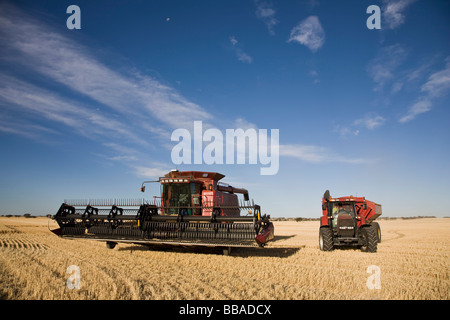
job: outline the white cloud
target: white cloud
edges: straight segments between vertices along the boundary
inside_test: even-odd
[[[394,94],[398,92],[400,92],[403,87],[403,82],[398,81],[393,84],[391,89],[391,93]]]
[[[335,125],[333,131],[333,132],[337,133],[343,138],[350,136],[350,135],[357,136],[359,135],[360,131],[356,129],[356,130],[348,126],[339,125]]]
[[[399,122],[404,123],[412,120],[418,115],[427,112],[431,110],[432,105],[431,101],[427,100],[422,100],[417,102],[409,109],[407,114],[400,119]]]
[[[383,16],[382,19],[382,25],[387,25],[387,29],[394,29],[402,25],[405,21],[405,16],[404,12],[409,5],[417,0],[383,0],[383,7],[381,11]]]
[[[435,72],[429,76],[427,81],[421,86],[421,90],[424,94],[420,96],[417,102],[410,107],[406,115],[400,118],[399,121],[401,123],[405,123],[410,121],[414,119],[419,115],[426,112],[430,111],[432,109],[433,101],[434,100],[447,94],[450,90],[450,56],[445,59],[446,63],[445,68],[442,70]]]
[[[241,117],[238,117],[234,122],[234,128],[239,128],[245,130],[249,129],[253,129],[258,130],[258,128],[256,124],[252,123]]]
[[[274,28],[277,23],[278,25],[278,21],[275,17],[276,12],[273,8],[272,5],[266,2],[261,2],[257,0],[255,0],[256,7],[256,14],[257,18],[263,21],[266,25],[270,34],[275,35]]]
[[[292,157],[299,159],[306,162],[314,163],[337,162],[341,163],[358,164],[364,163],[370,161],[366,159],[356,158],[352,158],[344,157],[331,151],[326,148],[318,146],[310,145],[296,145],[280,145],[279,151],[281,156]]]
[[[374,113],[369,113],[363,118],[358,119],[354,121],[354,124],[358,126],[358,125],[362,125],[366,127],[367,129],[372,130],[384,124],[386,120],[386,119],[381,116]]]
[[[310,73],[310,75],[313,79],[313,84],[317,84],[320,83],[319,75],[317,71],[313,70]]]
[[[306,5],[309,11],[313,10],[315,7],[320,5],[320,2],[317,0],[307,0],[307,1]]]
[[[356,119],[351,123],[342,123],[334,125],[333,132],[338,134],[342,138],[347,138],[353,136],[357,136],[361,133],[361,128],[365,128],[372,131],[379,127],[381,127],[387,120],[383,117],[379,115],[374,112],[369,112],[361,118]]]
[[[394,73],[398,67],[402,64],[406,57],[407,53],[405,49],[399,44],[395,44],[390,46],[384,47],[380,49],[375,58],[370,61],[367,67],[367,71],[369,75],[375,83],[374,91],[379,91],[383,89],[385,85],[395,79]]]
[[[0,104],[5,113],[12,114],[21,121],[0,121],[0,131],[21,136],[43,142],[54,142],[68,134],[72,136],[77,135],[97,143],[97,148],[85,151],[113,162],[119,162],[132,169],[137,175],[144,176],[165,171],[155,165],[158,171],[152,172],[148,168],[163,149],[168,149],[167,144],[170,139],[170,131],[175,128],[192,126],[193,120],[212,120],[212,115],[201,107],[185,98],[173,88],[135,70],[122,65],[107,65],[94,55],[92,50],[79,43],[72,40],[50,25],[44,23],[24,13],[9,3],[1,3],[0,8],[0,46],[2,50],[2,59],[16,70],[27,70],[27,78],[21,78],[21,71],[8,76],[8,67],[0,77]],[[31,76],[39,76],[42,81],[32,83]],[[52,129],[45,128],[50,123]]]
[[[241,47],[240,43],[239,42],[234,35],[229,37],[230,42],[232,45],[232,50],[236,56],[239,61],[250,64],[253,62],[253,58],[246,53]]]
[[[450,88],[450,56],[446,60],[446,67],[442,70],[434,73],[429,77],[427,82],[421,87],[421,91],[426,93],[433,97],[439,97],[445,94]]]
[[[63,137],[68,132],[72,135],[77,134],[98,143],[98,148],[87,152],[113,162],[119,162],[133,169],[134,174],[141,178],[150,176],[156,173],[160,174],[166,172],[170,166],[163,169],[161,165],[157,165],[153,168],[139,164],[153,163],[147,153],[153,147],[139,136],[140,128],[134,128],[110,115],[68,99],[36,86],[8,76],[0,76],[0,104],[4,111],[14,112],[27,115],[19,119],[11,119],[7,116],[2,116],[0,120],[0,131],[47,143],[53,141],[47,136],[56,136]],[[60,125],[52,129],[30,122],[37,117]]]
[[[238,52],[237,54],[238,60],[244,63],[248,63],[249,64],[253,62],[253,58],[244,52]]]
[[[325,148],[320,147],[316,146],[304,145],[280,145],[280,156],[294,157],[307,162],[315,162],[313,163],[323,162],[327,160],[328,156]]]
[[[297,42],[309,48],[313,52],[315,52],[323,46],[325,41],[325,33],[317,16],[309,16],[292,29],[290,35],[288,42]]]
[[[56,131],[37,124],[31,123],[25,119],[16,119],[1,113],[0,120],[0,131],[8,134],[12,134],[24,137],[28,139],[35,140],[42,143],[46,143],[50,142],[45,139],[48,134],[53,135],[57,135],[60,133]]]
[[[211,115],[199,106],[182,97],[176,90],[138,72],[119,73],[113,68],[107,66],[94,57],[89,49],[80,44],[70,40],[50,27],[30,17],[25,15],[9,5],[2,5],[0,16],[0,29],[5,33],[0,44],[11,52],[8,58],[44,75],[91,99],[100,103],[115,111],[128,116],[145,117],[150,121],[159,120],[154,125],[163,125],[172,128],[182,127],[194,119],[212,119]]]
[[[145,141],[141,139],[138,135],[131,131],[127,125],[97,110],[90,109],[83,105],[36,86],[8,76],[0,76],[0,101],[5,109],[17,111],[22,110],[29,114],[34,114],[63,125],[83,136],[90,138],[101,137],[116,138],[142,145],[146,145]]]
[[[160,177],[164,176],[168,171],[169,173],[171,167],[167,166],[166,168],[156,167],[138,166],[134,166],[133,168],[136,176],[142,178],[152,178],[156,180]]]
[[[123,155],[119,156],[113,156],[108,158],[109,160],[122,162],[125,161],[136,161],[139,159],[135,156],[130,156]]]

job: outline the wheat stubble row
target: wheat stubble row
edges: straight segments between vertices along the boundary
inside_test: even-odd
[[[214,249],[192,248],[156,248],[149,250],[145,246],[120,244],[113,250],[107,249],[104,243],[84,240],[67,240],[56,237],[47,228],[48,220],[44,218],[29,219],[0,217],[0,298],[7,299],[449,299],[450,285],[450,219],[442,218],[380,221],[383,237],[376,253],[364,253],[355,249],[321,252],[318,247],[318,222],[310,221],[301,222],[289,221],[275,222],[276,240],[265,249],[242,248],[234,250],[231,256],[224,256]],[[381,272],[381,289],[370,290],[366,285],[369,275],[366,268],[371,265],[377,265]],[[69,275],[65,272],[70,265],[78,265],[80,272],[80,289],[69,289],[66,284]]]

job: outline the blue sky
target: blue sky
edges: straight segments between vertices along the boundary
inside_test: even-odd
[[[402,0],[340,1],[311,0],[298,1],[4,1],[0,2],[0,214],[54,214],[65,198],[150,198],[160,190],[152,185],[144,195],[138,191],[142,181],[154,179],[173,168],[171,133],[178,128],[191,128],[194,121],[202,121],[204,126],[221,130],[242,128],[279,129],[280,166],[277,175],[260,175],[260,164],[178,165],[179,170],[217,171],[226,175],[225,182],[249,189],[251,198],[273,217],[316,217],[321,214],[320,203],[324,191],[329,188],[332,196],[359,195],[382,204],[384,216],[436,215],[448,216],[445,201],[450,190],[450,109],[450,3],[446,1]],[[66,8],[73,3],[81,8],[81,29],[68,30]],[[368,30],[366,8],[375,4],[381,8],[381,29]]]

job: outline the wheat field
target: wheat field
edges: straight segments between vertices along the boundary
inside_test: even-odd
[[[28,218],[0,217],[0,299],[24,300],[31,299],[43,300],[64,299],[168,299],[241,299],[245,300],[262,299],[393,299],[397,300],[424,299],[448,300],[450,296],[450,219],[440,218],[381,220],[382,240],[376,253],[365,253],[355,249],[335,250],[331,252],[320,252],[318,244],[318,221],[274,221],[276,239],[265,248],[237,248],[227,257],[215,248],[178,247],[168,248],[154,247],[150,249],[144,246],[120,243],[114,250],[107,249],[102,241],[61,239],[50,232],[47,227],[56,228],[55,222],[46,218]],[[68,266],[79,266],[79,288],[70,289],[67,282],[69,278]],[[380,288],[369,288],[368,280],[373,274],[366,272],[372,264],[379,268]]]

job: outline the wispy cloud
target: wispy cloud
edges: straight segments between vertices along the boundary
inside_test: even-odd
[[[288,42],[297,42],[309,48],[313,52],[315,52],[323,46],[325,42],[325,33],[319,20],[318,16],[309,16],[292,29],[290,35]]]
[[[346,138],[349,136],[358,136],[360,132],[360,130],[352,128],[353,127],[346,125],[342,125],[338,124],[334,126],[333,131],[334,133],[338,133],[342,138]]]
[[[158,120],[160,125],[165,125],[171,127],[179,127],[195,119],[211,119],[211,115],[199,106],[182,97],[175,89],[165,85],[150,77],[135,71],[120,73],[109,67],[93,56],[90,50],[79,43],[74,42],[55,31],[50,27],[30,17],[7,5],[2,5],[0,16],[0,29],[3,30],[4,35],[1,45],[6,47],[14,53],[12,59],[79,93],[92,99],[117,112],[129,115],[144,116]]]
[[[35,124],[25,119],[19,119],[13,118],[4,114],[0,114],[0,131],[4,133],[16,135],[20,136],[43,143],[47,143],[50,141],[46,139],[46,135],[56,135],[60,134],[56,131],[41,125]]]
[[[137,150],[143,147],[148,150],[155,148],[154,143],[165,147],[166,139],[173,128],[192,126],[193,120],[211,121],[214,117],[200,106],[188,100],[171,87],[130,67],[107,65],[83,44],[73,41],[50,25],[24,13],[9,3],[1,3],[0,8],[0,45],[2,49],[2,58],[18,70],[27,68],[29,74],[39,74],[44,81],[34,82],[31,78],[21,79],[18,72],[8,76],[8,69],[0,78],[0,104],[11,113],[20,112],[27,115],[29,119],[18,123],[23,131],[5,123],[0,123],[1,131],[28,137],[38,132],[42,135],[52,135],[52,129],[42,130],[42,126],[32,123],[31,117],[55,124],[60,128],[68,128],[71,132],[99,143],[99,148],[112,155],[106,157],[112,161],[119,161],[133,168],[137,167],[136,159],[148,163],[152,157],[150,152],[139,154]],[[130,146],[129,152],[119,153],[105,146],[112,141],[119,146]],[[144,171],[134,170],[138,174]]]
[[[239,42],[236,38],[235,36],[230,36],[229,39],[232,46],[232,49],[236,56],[239,61],[250,64],[253,62],[253,58],[246,53],[242,48]]]
[[[134,166],[133,169],[136,175],[140,177],[157,179],[160,177],[164,176],[170,169],[171,168],[164,167],[160,167],[138,166]]]
[[[364,128],[365,129],[372,131],[379,127],[383,126],[386,123],[387,119],[380,115],[375,112],[369,112],[362,117],[357,119],[352,122],[342,124],[338,124],[334,125],[333,132],[338,134],[342,138],[347,138],[353,136],[358,136]]]
[[[285,145],[280,145],[279,151],[281,156],[289,157],[293,157],[306,162],[315,163],[324,163],[333,162],[353,164],[360,164],[369,162],[369,159],[357,158],[353,158],[345,157],[341,155],[335,153],[324,147],[309,145],[287,144]]]
[[[395,79],[395,73],[398,67],[402,64],[405,59],[407,55],[407,51],[399,44],[394,44],[394,45],[383,47],[380,49],[375,58],[370,61],[367,67],[367,71],[369,75],[375,83],[374,91],[380,91],[384,88],[387,83],[389,83]]]
[[[383,117],[375,113],[368,113],[365,117],[355,120],[354,123],[357,126],[363,126],[370,130],[374,130],[376,128],[381,126],[385,123],[386,119]]]
[[[317,71],[316,70],[312,70],[309,74],[313,79],[313,84],[317,84],[320,83],[319,75]]]
[[[320,2],[317,0],[307,0],[306,2],[306,6],[308,10],[309,11],[313,10],[316,7],[320,5]]]
[[[427,112],[431,110],[432,104],[430,100],[426,99],[425,99],[415,103],[414,105],[410,107],[407,114],[401,118],[400,118],[399,122],[404,123],[412,120],[417,116],[420,114]]]
[[[4,108],[17,111],[21,110],[60,124],[81,135],[92,139],[99,136],[107,137],[111,139],[117,138],[142,145],[146,145],[146,142],[130,130],[127,125],[95,109],[90,109],[79,103],[68,99],[49,91],[28,83],[9,76],[0,76],[0,102]],[[29,129],[34,127],[27,126]],[[48,132],[54,131],[49,129]]]
[[[408,111],[407,114],[400,118],[398,122],[404,123],[408,122],[414,119],[419,115],[427,112],[431,110],[433,105],[434,100],[443,96],[447,94],[450,90],[450,56],[445,59],[446,63],[445,68],[439,71],[433,73],[429,76],[427,81],[421,86],[421,90],[422,94],[418,99],[418,101],[411,106]]]
[[[267,27],[270,34],[274,35],[275,34],[274,29],[275,25],[278,24],[278,20],[275,18],[276,12],[271,4],[267,2],[262,2],[258,0],[255,0],[256,10],[256,14],[257,18],[263,21]]]
[[[394,29],[402,25],[405,21],[405,11],[412,3],[417,0],[383,0],[382,17],[383,18],[382,22],[385,27],[386,25],[388,29]]]
[[[421,86],[421,91],[427,94],[431,97],[439,97],[445,94],[449,91],[450,87],[450,57],[447,57],[445,61],[446,61],[446,65],[444,69],[440,71],[434,73],[430,75],[427,82]]]
[[[343,156],[325,147],[315,145],[297,144],[278,144],[279,157],[289,157],[298,159],[305,162],[321,164],[328,163],[339,163],[358,164],[369,163],[370,160],[363,158],[354,158]],[[236,119],[233,124],[236,128],[240,128],[244,130],[253,129],[258,130],[258,126],[255,124],[241,117]],[[245,156],[246,154],[246,147],[241,145],[237,147],[237,152]],[[258,142],[264,144],[268,137],[260,132],[259,134],[262,141]],[[275,146],[270,146],[271,148]]]
[[[406,90],[412,91],[426,77],[427,72],[429,75],[423,84],[419,86],[419,94],[415,101],[409,108],[406,114],[399,119],[399,123],[405,123],[414,119],[419,115],[427,112],[431,110],[435,99],[447,94],[450,90],[450,57],[445,58],[445,67],[442,69],[429,74],[436,60],[436,58],[430,59],[415,68],[402,69],[401,67],[408,56],[408,50],[399,44],[397,44],[380,48],[375,58],[370,61],[367,67],[368,74],[375,84],[374,89],[375,92],[387,92],[391,96],[398,93],[406,87]],[[364,124],[369,129],[382,125],[384,121],[381,116],[375,117],[373,115],[366,119],[359,119],[359,124]]]

